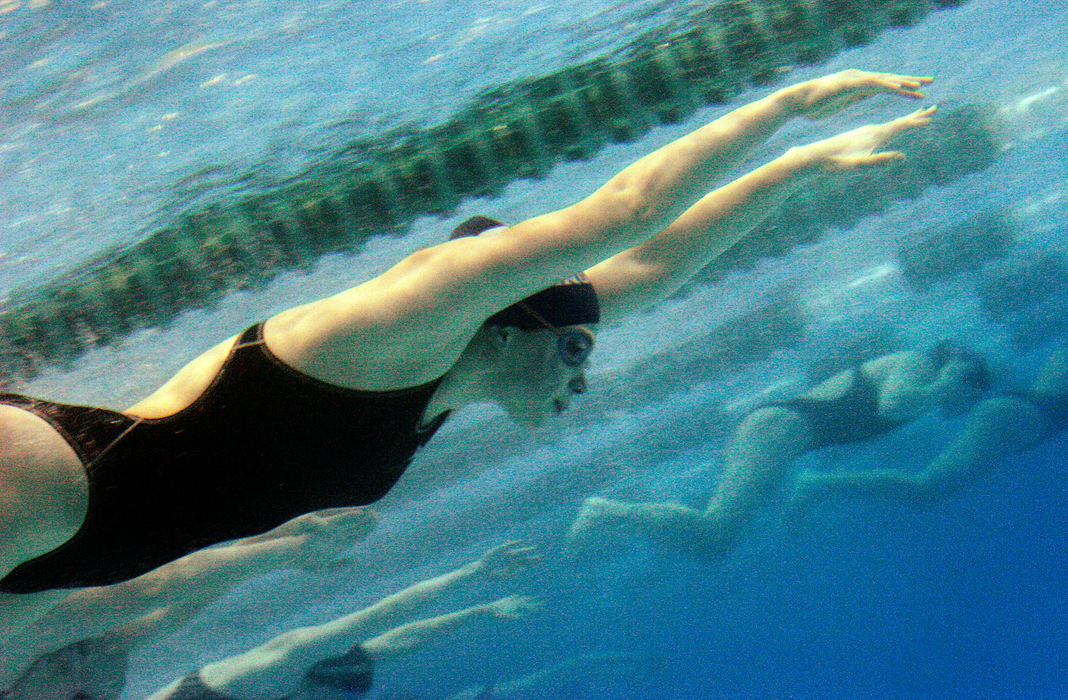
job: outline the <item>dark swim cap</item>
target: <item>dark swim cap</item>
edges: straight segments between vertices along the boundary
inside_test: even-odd
[[[528,308],[553,326],[564,326],[597,323],[600,319],[599,303],[593,286],[584,273],[579,274],[527,297],[519,302],[499,311],[488,318],[486,324],[498,326],[512,326],[525,330],[543,328],[541,321],[529,312]],[[476,236],[487,230],[503,226],[501,222],[482,216],[478,216],[468,219],[455,228],[449,240],[470,236]]]
[[[371,689],[373,678],[373,662],[358,643],[342,655],[323,659],[315,663],[305,674],[304,679],[308,684],[361,695],[365,694]]]
[[[971,366],[965,375],[965,381],[984,392],[990,389],[992,382],[992,374],[986,361],[978,354],[960,343],[950,340],[941,340],[929,351],[929,355],[939,369],[952,361],[961,361]]]

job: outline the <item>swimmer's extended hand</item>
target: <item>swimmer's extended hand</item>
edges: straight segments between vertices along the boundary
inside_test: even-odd
[[[540,562],[542,558],[535,547],[529,546],[519,541],[511,541],[498,546],[488,551],[476,564],[477,574],[491,578],[506,578],[514,576],[524,570]]]
[[[328,509],[304,514],[265,534],[281,537],[291,537],[295,539],[298,563],[306,568],[335,567],[351,563],[337,559],[339,555],[358,541],[364,539],[377,525],[377,517],[373,510],[365,507],[349,507]]]
[[[518,595],[512,595],[487,604],[491,609],[496,617],[504,619],[519,619],[538,611],[543,607],[541,601],[530,596]]]
[[[913,98],[923,98],[924,94],[918,89],[934,81],[933,77],[904,75],[893,73],[872,72],[855,69],[850,69],[801,83],[787,89],[795,103],[797,111],[814,120],[835,114],[851,104],[877,94],[893,94]]]
[[[906,158],[900,151],[879,151],[891,138],[900,133],[929,124],[938,107],[932,106],[888,122],[868,125],[812,144],[792,149],[793,157],[800,157],[807,168],[815,172],[845,172],[881,166]]]

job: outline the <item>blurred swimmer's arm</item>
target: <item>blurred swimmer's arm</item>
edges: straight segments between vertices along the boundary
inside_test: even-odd
[[[339,627],[352,627],[358,625],[366,634],[396,626],[400,618],[415,614],[426,604],[464,584],[495,579],[510,578],[541,561],[541,557],[534,548],[517,541],[511,541],[490,549],[480,558],[445,574],[419,582],[385,598],[372,605],[329,624]]]
[[[303,514],[262,534],[238,540],[230,544],[199,551],[159,568],[160,578],[185,602],[202,599],[205,604],[224,593],[242,580],[280,569],[291,568],[317,569],[328,566],[348,548],[366,537],[376,525],[377,518],[373,510],[363,506],[327,509]]]
[[[445,635],[457,632],[464,627],[491,620],[511,620],[520,619],[539,610],[541,606],[540,601],[527,596],[513,595],[487,603],[476,605],[452,613],[407,623],[365,642],[360,645],[372,660],[379,661],[411,654]]]
[[[413,585],[371,606],[320,625],[291,630],[246,653],[203,667],[200,677],[214,689],[241,697],[256,697],[287,694],[293,691],[306,669],[322,658],[342,654],[354,644],[382,631],[398,625],[401,617],[416,613],[420,607],[434,600],[461,583],[513,575],[537,562],[540,558],[533,549],[515,541],[493,548],[481,558],[446,574]]]
[[[365,508],[339,508],[302,515],[266,533],[223,546],[200,550],[134,579],[109,586],[84,588],[71,593],[36,623],[20,634],[18,647],[5,652],[5,656],[17,656],[24,663],[41,654],[79,640],[95,636],[125,624],[141,615],[151,614],[156,621],[155,630],[161,633],[185,623],[206,606],[246,579],[280,569],[297,566],[312,567],[328,564],[356,541],[366,536],[376,523],[373,511]]]
[[[375,513],[366,507],[332,509],[304,514],[263,534],[235,541],[226,545],[199,550],[134,579],[110,586],[81,589],[67,597],[58,608],[67,608],[68,615],[91,616],[98,620],[109,609],[120,609],[128,615],[138,604],[147,609],[175,603],[206,605],[225,593],[243,580],[283,568],[319,566],[331,561],[371,531],[376,523]]]
[[[656,236],[591,268],[587,272],[598,292],[603,321],[645,308],[675,293],[702,268],[752,230],[790,196],[814,177],[823,174],[877,169],[904,157],[900,152],[879,150],[894,134],[929,124],[935,110],[933,106],[882,124],[869,125],[808,145],[791,149],[782,156],[706,195]]]

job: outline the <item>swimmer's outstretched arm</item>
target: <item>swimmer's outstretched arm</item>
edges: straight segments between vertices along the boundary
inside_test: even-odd
[[[502,544],[490,550],[480,558],[445,574],[417,583],[370,606],[337,621],[338,626],[352,627],[359,626],[365,636],[395,626],[400,618],[415,614],[426,604],[462,585],[494,579],[502,579],[514,576],[541,561],[541,557],[534,548],[517,541]]]
[[[479,559],[446,574],[417,583],[370,606],[321,625],[299,628],[282,634],[250,651],[203,667],[200,678],[214,690],[239,697],[281,696],[294,692],[308,668],[321,659],[343,654],[355,644],[399,624],[401,617],[416,614],[421,607],[462,584],[474,581],[512,576],[541,560],[534,549],[517,542],[510,542],[492,549]]]
[[[787,153],[705,196],[659,233],[643,243],[605,260],[587,271],[598,291],[603,318],[616,317],[651,305],[675,293],[701,269],[751,231],[773,212],[792,194],[819,175],[877,169],[904,157],[900,152],[879,151],[894,134],[929,124],[936,108],[927,108],[883,124],[870,125],[812,144],[790,149]]]
[[[287,360],[300,365],[304,356],[343,347],[353,357],[383,358],[382,338],[388,338],[390,356],[402,357],[405,367],[419,367],[418,375],[406,374],[402,380],[409,382],[435,377],[446,371],[485,319],[498,310],[634,246],[663,230],[714,187],[718,178],[789,119],[803,115],[817,117],[836,112],[851,103],[877,93],[916,97],[930,78],[851,70],[790,86],[741,107],[636,161],[577,204],[510,226],[426,248],[416,252],[380,276],[346,292],[278,317],[270,331],[300,338],[315,338],[315,348],[295,350]],[[313,331],[329,321],[331,338],[322,339]],[[839,162],[846,164],[851,158],[843,153]]]
[[[540,601],[528,596],[513,595],[487,603],[475,605],[458,611],[401,625],[361,644],[364,651],[374,661],[384,661],[412,654],[441,637],[473,624],[495,620],[513,620],[522,618],[542,608]]]
[[[512,595],[487,603],[474,605],[455,612],[404,624],[366,641],[354,633],[346,637],[347,648],[340,652],[327,652],[323,650],[337,647],[338,639],[334,638],[326,645],[317,637],[321,628],[310,627],[288,633],[243,656],[229,659],[201,670],[200,677],[214,690],[220,690],[212,670],[220,666],[241,664],[250,677],[257,669],[267,671],[268,678],[272,672],[284,672],[284,666],[291,663],[303,664],[299,675],[304,674],[315,662],[343,654],[358,644],[369,659],[376,663],[391,660],[411,654],[446,635],[455,633],[476,623],[498,620],[518,620],[538,611],[543,606],[538,600],[528,596]],[[273,697],[280,685],[272,685],[271,689],[261,683],[242,683],[232,680],[224,686],[227,693],[237,693],[239,688],[246,688],[244,697]],[[169,698],[180,682],[180,680],[150,696],[149,700]],[[289,653],[281,654],[269,647],[276,646],[284,637]],[[300,676],[293,680],[287,693],[296,692]]]
[[[808,469],[800,473],[786,516],[794,526],[800,524],[812,508],[821,502],[836,499],[877,499],[898,500],[918,505],[926,505],[954,494],[983,475],[993,462],[1005,456],[1019,452],[1036,443],[1042,434],[1045,419],[1034,406],[1024,400],[1009,396],[996,396],[983,401],[972,410],[964,427],[951,443],[920,472],[891,468],[860,471],[824,472]]]

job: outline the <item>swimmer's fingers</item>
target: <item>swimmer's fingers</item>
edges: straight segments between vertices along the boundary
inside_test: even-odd
[[[913,76],[889,73],[876,74],[872,83],[881,87],[883,91],[890,92],[900,95],[915,98],[925,98],[924,93],[920,92],[920,88],[933,82],[934,78],[930,76]]]
[[[936,104],[928,107],[922,108],[900,118],[887,123],[890,125],[896,125],[897,130],[919,126],[923,126],[929,124],[939,108]]]
[[[367,536],[377,524],[377,516],[372,509],[364,507],[351,507],[324,510],[305,514],[286,524],[290,535],[294,537],[296,545],[294,556],[298,565],[308,569],[335,568],[346,566],[338,557],[346,550]]]
[[[868,125],[807,146],[802,149],[815,164],[822,169],[831,172],[849,171],[870,167],[884,166],[892,162],[904,159],[905,155],[899,151],[879,151],[887,142],[899,133],[928,125],[938,107],[928,107],[891,121],[881,124]]]
[[[873,127],[877,144],[875,148],[881,147],[899,133],[929,125],[937,111],[937,106],[922,108],[902,117]],[[903,153],[895,152],[874,153],[873,157],[881,164],[894,160],[899,160],[905,157]]]
[[[837,113],[852,104],[877,94],[892,94],[917,99],[925,97],[920,88],[934,80],[929,76],[916,76],[892,73],[882,73],[850,69],[799,84],[793,88],[798,111],[812,119],[822,118]]]
[[[479,572],[489,577],[500,578],[512,576],[540,562],[542,558],[536,547],[527,545],[521,541],[509,541],[490,550],[478,561],[478,568]]]
[[[340,558],[330,559],[314,560],[301,565],[302,570],[312,573],[335,573],[345,571],[350,571],[356,567],[358,562],[354,557],[349,556],[339,557]]]
[[[488,604],[493,610],[496,616],[505,619],[519,619],[528,615],[539,611],[544,607],[542,602],[538,599],[530,596],[520,595],[514,595],[499,599]]]
[[[357,507],[334,508],[317,511],[300,516],[287,524],[292,534],[303,537],[306,541],[329,540],[339,545],[346,542],[351,542],[366,537],[377,524],[377,515],[371,508]]]
[[[898,151],[876,153],[866,156],[858,156],[839,159],[838,169],[843,170],[857,170],[869,167],[873,168],[888,165],[893,162],[905,160],[905,155]]]

